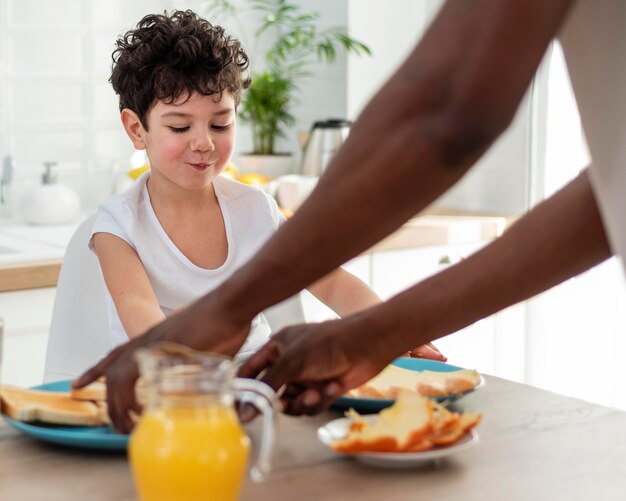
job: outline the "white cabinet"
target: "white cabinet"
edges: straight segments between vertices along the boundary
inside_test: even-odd
[[[437,340],[435,344],[448,358],[448,363],[464,367],[474,368],[481,372],[499,375],[514,380],[522,380],[524,376],[524,304],[507,309],[495,315],[479,321],[458,332]],[[384,301],[433,274],[470,255],[487,242],[483,243],[430,246],[380,252],[358,257],[347,264],[344,268],[364,280]],[[336,317],[333,312],[311,295],[305,295],[304,306],[307,321],[320,321]],[[501,339],[495,333],[506,330],[506,339]]]
[[[372,288],[385,300],[470,255],[484,244],[464,244],[462,245],[445,245],[383,252],[372,255]],[[480,321],[459,332],[436,341],[437,346],[448,358],[449,363],[465,367],[475,368],[482,372],[494,373],[495,347],[495,318],[488,318]]]
[[[48,333],[56,289],[51,287],[21,291],[7,292],[0,294],[0,316],[5,320],[3,355],[1,377],[1,383],[25,387],[42,384]]]

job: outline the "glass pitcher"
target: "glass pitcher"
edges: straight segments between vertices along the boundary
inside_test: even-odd
[[[276,431],[277,401],[275,393],[266,385],[258,381],[234,378],[234,364],[227,358],[220,355],[203,353],[168,343],[160,343],[150,348],[138,350],[137,358],[145,392],[145,409],[130,439],[129,455],[139,496],[144,501],[161,500],[237,500],[243,483],[251,442],[241,427],[234,405],[235,397],[252,404],[263,414],[263,432],[257,460],[250,470],[252,480],[259,481],[269,472]]]

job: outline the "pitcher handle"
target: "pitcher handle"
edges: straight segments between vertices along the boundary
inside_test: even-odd
[[[238,378],[233,381],[234,391],[241,401],[248,402],[255,406],[259,410],[263,416],[262,437],[257,460],[250,470],[250,476],[254,482],[262,482],[271,470],[271,461],[275,445],[277,428],[278,404],[278,399],[276,394],[267,384],[251,379]]]

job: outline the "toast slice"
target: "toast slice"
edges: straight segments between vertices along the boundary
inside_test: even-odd
[[[69,393],[26,389],[8,386],[1,386],[0,391],[0,399],[2,412],[13,419],[24,422],[43,422],[52,424],[82,426],[101,426],[107,424],[106,415],[95,402],[72,399]]]
[[[82,388],[76,389],[72,388],[70,391],[71,398],[78,400],[84,400],[100,402],[106,401],[106,396],[107,388],[103,377]]]
[[[375,377],[361,386],[347,392],[347,396],[359,398],[381,398],[394,399],[403,388],[427,397],[444,397],[463,393],[471,390],[481,383],[480,375],[474,370],[463,369],[449,372],[417,371],[406,369],[393,365],[389,365]]]
[[[400,452],[410,450],[418,444],[422,443],[432,429],[433,406],[430,401],[408,390],[401,390],[396,401],[391,407],[384,409],[378,414],[374,423],[370,424],[353,411],[347,415],[354,420],[349,427],[347,436],[331,445],[336,451],[350,453],[369,451],[382,452]]]
[[[436,402],[409,390],[401,389],[394,404],[390,407],[382,410],[370,422],[351,409],[347,414],[350,419],[346,436],[330,444],[333,449],[343,453],[378,452],[420,452],[436,447],[445,446],[455,443],[480,422],[481,415],[476,413],[462,413],[452,412]]]

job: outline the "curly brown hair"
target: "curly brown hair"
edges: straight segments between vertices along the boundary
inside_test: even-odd
[[[116,48],[112,55],[113,60],[112,73],[109,80],[120,99],[120,111],[127,107],[136,113],[147,131],[147,115],[158,99],[170,104],[185,94],[189,97],[195,92],[205,95],[217,94],[219,100],[224,91],[229,91],[233,96],[237,105],[240,100],[241,91],[250,85],[250,78],[243,75],[249,64],[248,57],[238,40],[226,34],[223,28],[213,25],[190,10],[182,11],[177,10],[170,13],[146,15],[137,25],[136,29],[130,30],[116,41]]]

